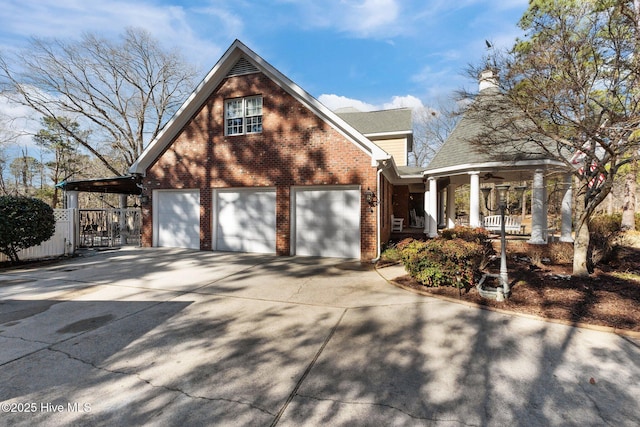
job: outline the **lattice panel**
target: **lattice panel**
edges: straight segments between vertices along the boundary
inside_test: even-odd
[[[67,209],[54,209],[54,217],[56,221],[70,221],[71,219],[71,210]]]

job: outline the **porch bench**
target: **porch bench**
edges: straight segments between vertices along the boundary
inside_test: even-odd
[[[522,234],[521,217],[517,216],[505,216],[505,232],[509,232],[513,233]],[[501,226],[500,215],[493,215],[484,217],[483,222],[483,226],[486,230],[493,231],[501,231]]]

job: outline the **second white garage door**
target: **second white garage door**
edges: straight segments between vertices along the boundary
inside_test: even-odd
[[[220,190],[216,192],[215,203],[216,221],[215,234],[216,250],[223,251],[275,253],[276,231],[276,194],[274,190]]]
[[[295,189],[295,255],[334,257],[347,258],[360,258],[360,191],[356,188],[337,188],[333,189]]]

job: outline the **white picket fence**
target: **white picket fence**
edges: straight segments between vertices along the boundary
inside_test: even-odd
[[[76,246],[75,229],[75,225],[77,222],[77,210],[73,209],[54,209],[54,215],[56,219],[56,226],[54,235],[47,241],[39,245],[19,251],[18,256],[20,260],[27,260],[54,257],[73,254]],[[4,254],[0,253],[0,262],[9,261],[9,258]]]

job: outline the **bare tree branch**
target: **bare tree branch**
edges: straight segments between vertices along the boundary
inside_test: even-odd
[[[459,119],[459,106],[451,96],[451,98],[437,100],[433,107],[426,107],[413,110],[413,119],[414,145],[413,150],[410,154],[410,164],[416,166],[426,166],[444,143],[448,136],[453,130]]]
[[[80,123],[82,128],[91,130],[86,134],[76,133],[62,123],[57,124],[114,174],[123,174],[142,152],[146,144],[154,138],[168,119],[176,110],[192,89],[195,70],[186,64],[178,53],[164,50],[145,30],[128,28],[118,42],[104,39],[94,34],[86,34],[78,41],[32,39],[28,49],[12,57],[0,56],[0,81],[7,97],[13,101],[27,106],[47,117],[69,117]]]

